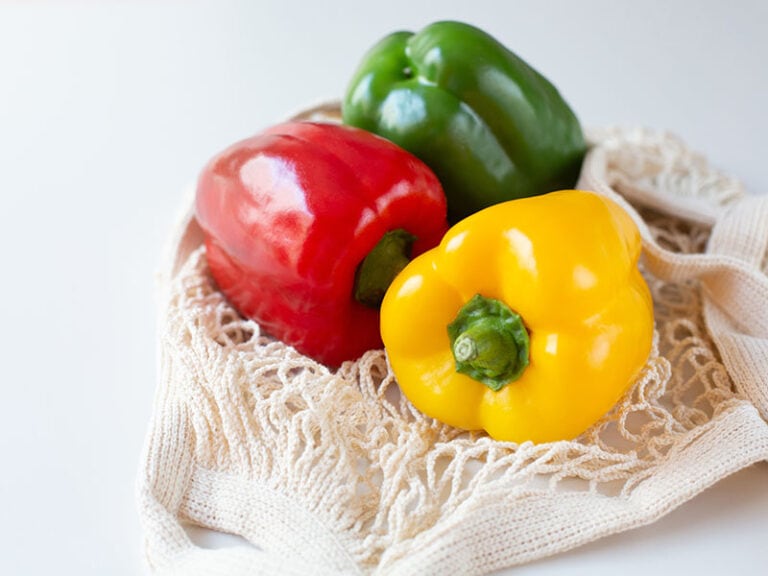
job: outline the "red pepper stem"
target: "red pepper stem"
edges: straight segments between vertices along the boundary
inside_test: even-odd
[[[457,370],[485,384],[493,390],[498,391],[505,385],[519,378],[528,365],[529,359],[529,336],[520,316],[503,302],[477,294],[460,309],[454,321],[447,327]]]
[[[401,270],[407,265],[411,258],[411,250],[416,237],[403,229],[397,229],[386,232],[380,240],[358,267],[355,278],[354,291],[354,296],[357,301],[366,306],[378,309],[390,284]]]

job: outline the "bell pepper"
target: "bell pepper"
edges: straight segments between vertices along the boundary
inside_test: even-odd
[[[576,438],[608,411],[622,396],[644,365],[651,348],[654,323],[651,294],[637,266],[641,248],[640,234],[628,214],[614,202],[590,192],[570,190],[498,204],[472,215],[451,228],[439,245],[411,261],[392,283],[382,305],[381,329],[390,364],[403,393],[421,412],[447,424],[467,430],[484,430],[497,440],[544,442]]]
[[[437,244],[447,228],[445,198],[437,178],[423,162],[384,139],[356,128],[333,124],[288,121],[231,146],[213,158],[200,174],[196,195],[196,217],[204,233],[208,265],[219,288],[242,315],[256,320],[267,333],[326,365],[335,366],[382,345],[379,330],[379,305],[388,284],[412,257]]]
[[[480,209],[499,202],[572,187],[577,179],[585,151],[584,136],[578,119],[558,91],[548,80],[490,35],[468,24],[447,21],[433,23],[416,34],[403,31],[386,36],[369,50],[353,74],[342,103],[343,121],[386,137],[424,160],[438,176],[448,198],[449,219],[454,222]]]

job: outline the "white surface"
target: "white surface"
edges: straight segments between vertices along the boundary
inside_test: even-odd
[[[586,125],[637,124],[674,131],[728,173],[741,177],[751,193],[768,192],[768,135],[767,5],[759,0],[738,2],[473,2],[417,3],[403,0],[380,2],[163,2],[0,2],[0,261],[4,265],[0,287],[2,414],[0,418],[0,574],[143,574],[144,570],[133,488],[155,386],[153,275],[165,237],[182,200],[182,191],[211,153],[314,102],[339,96],[364,49],[393,29],[416,29],[435,19],[463,19],[489,30],[555,82]],[[768,564],[768,463],[762,463],[725,480],[655,524],[520,568],[515,574],[643,574],[654,572],[765,574]],[[208,545],[221,545],[222,540],[201,538]]]

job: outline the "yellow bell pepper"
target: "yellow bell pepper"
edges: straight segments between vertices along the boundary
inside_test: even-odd
[[[572,439],[586,430],[616,404],[643,366],[651,349],[654,322],[651,294],[636,265],[642,248],[639,232],[628,214],[617,204],[592,192],[569,190],[497,204],[467,217],[451,228],[440,245],[411,261],[389,287],[381,307],[381,330],[389,361],[403,394],[423,413],[447,424],[467,430],[484,430],[497,440],[541,442]]]

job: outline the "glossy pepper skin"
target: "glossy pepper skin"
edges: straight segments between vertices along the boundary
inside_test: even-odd
[[[638,231],[627,213],[612,201],[592,193],[580,191],[560,191],[545,195],[502,203],[476,213],[451,228],[439,246],[414,259],[393,281],[382,305],[381,329],[388,356],[401,390],[420,411],[447,424],[470,430],[485,430],[497,440],[542,442],[572,439],[586,430],[617,402],[644,365],[651,347],[654,322],[651,295],[636,265],[642,247]],[[495,361],[506,360],[517,374],[509,381],[490,380],[500,385],[497,391],[472,376],[456,371],[460,346],[452,345],[447,328],[479,298],[502,304],[520,317],[528,338],[527,363],[517,361],[519,348],[497,347]]]
[[[415,154],[429,165],[440,179],[448,199],[449,219],[453,222],[495,203],[571,187],[576,183],[585,151],[585,142],[579,121],[557,90],[549,81],[487,33],[464,23],[447,21],[433,23],[417,33],[397,32],[384,38],[369,50],[353,75],[342,104],[343,122],[380,134]]]
[[[420,160],[389,142],[365,131],[335,124],[288,121],[230,147],[212,159],[200,174],[196,196],[196,217],[204,233],[208,265],[220,289],[241,314],[257,321],[266,332],[319,361],[333,367],[381,345],[378,307],[359,303],[354,296],[358,268],[387,233],[399,229],[407,232],[399,256],[407,262],[409,246],[414,256],[436,245],[447,228],[445,198],[437,178]]]

